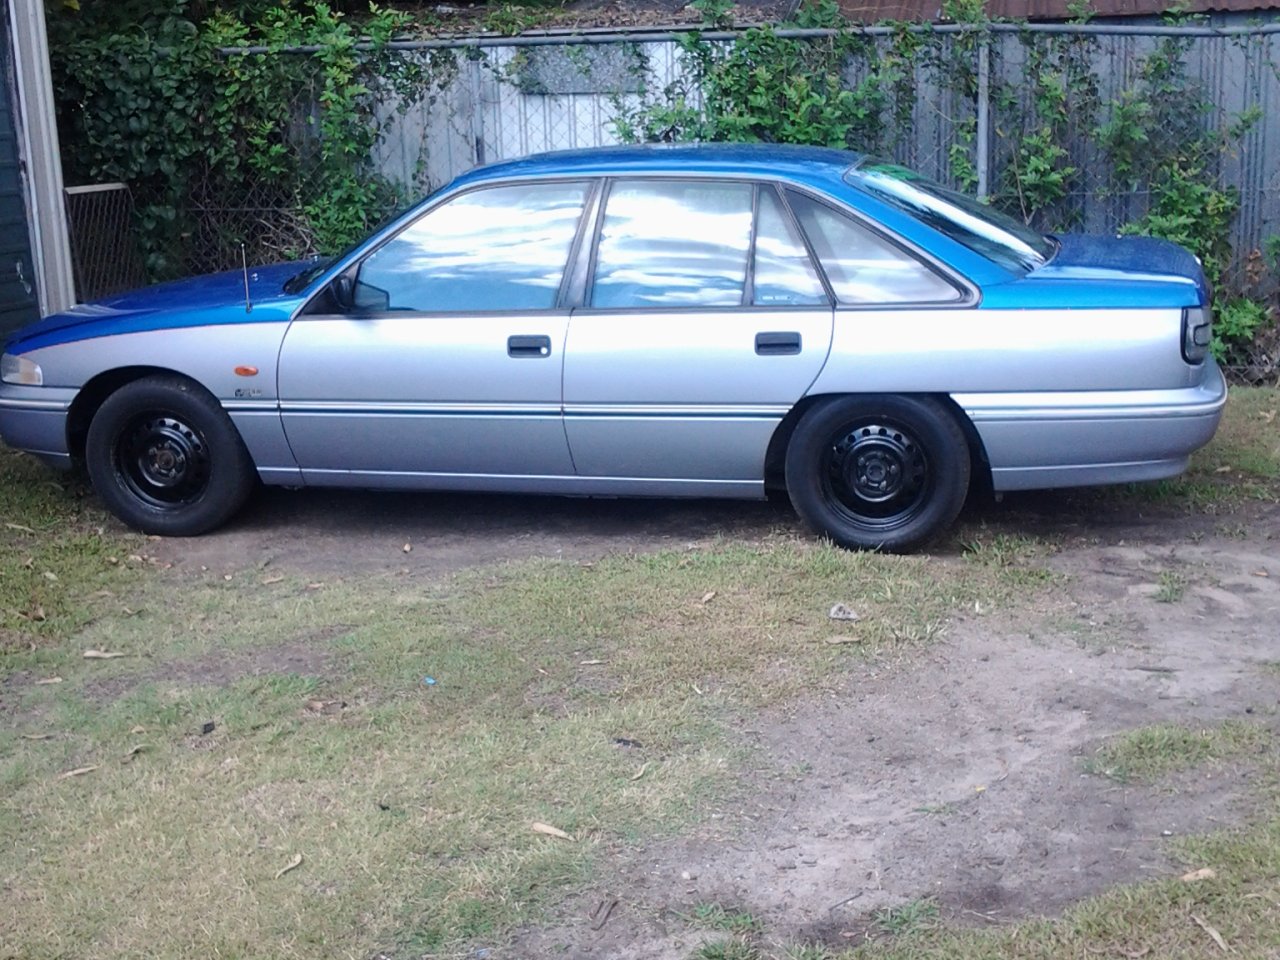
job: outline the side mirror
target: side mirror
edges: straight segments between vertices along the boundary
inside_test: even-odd
[[[350,273],[345,273],[336,277],[332,282],[331,287],[332,295],[339,308],[345,311],[353,310],[354,304],[355,282]]]

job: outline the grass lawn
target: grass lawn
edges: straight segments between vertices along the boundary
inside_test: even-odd
[[[115,532],[80,485],[0,449],[0,876],[6,908],[0,915],[0,957],[295,957],[448,954],[467,944],[492,943],[589,878],[610,849],[688,826],[709,797],[724,797],[742,760],[734,727],[761,708],[840,688],[851,665],[908,661],[960,609],[1030,609],[1054,591],[1054,579],[1041,566],[1048,548],[1031,538],[982,535],[952,557],[904,557],[849,553],[785,537],[581,563],[536,561],[490,567],[432,581],[388,574],[310,580],[265,569],[181,574],[150,561],[147,538]],[[887,916],[893,944],[866,957],[1085,956],[1090,944],[1167,944],[1170,956],[1206,933],[1186,920],[1187,896],[1220,896],[1231,942],[1269,947],[1280,900],[1280,818],[1256,830],[1188,845],[1187,857],[1221,865],[1218,878],[1194,890],[1169,884],[1118,891],[1082,906],[1064,922],[952,937],[932,925]],[[1165,498],[1275,496],[1280,460],[1275,390],[1236,390],[1223,431],[1187,479],[1167,486]],[[1203,743],[1167,730],[1095,760],[1108,777],[1142,778],[1194,762],[1254,735],[1220,731]],[[760,953],[749,925],[722,949]],[[857,610],[856,623],[829,619],[835,602]]]

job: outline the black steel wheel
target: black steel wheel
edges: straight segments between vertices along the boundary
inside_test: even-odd
[[[906,551],[929,542],[955,521],[969,486],[970,462],[964,435],[951,413],[941,403],[929,397],[880,395],[834,397],[820,402],[805,412],[790,440],[786,458],[787,489],[796,511],[815,531],[848,548]]]
[[[110,395],[92,418],[86,444],[86,464],[95,488],[107,507],[126,524],[147,533],[174,536],[198,535],[223,523],[240,508],[253,488],[256,473],[241,438],[217,401],[198,385],[183,378],[155,376],[131,382]]]

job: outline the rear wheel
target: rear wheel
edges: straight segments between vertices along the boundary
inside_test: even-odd
[[[787,447],[786,480],[789,496],[798,514],[817,532],[848,548],[905,551],[927,544],[952,524],[963,504],[970,480],[970,459],[964,433],[944,405],[929,397],[885,395],[835,397],[817,404],[803,415]]]
[[[183,378],[156,376],[131,382],[110,395],[92,418],[86,442],[85,461],[95,489],[108,508],[125,523],[146,533],[170,536],[194,536],[219,526],[237,512],[253,489],[255,474],[253,464],[236,429],[215,399],[196,384]]]

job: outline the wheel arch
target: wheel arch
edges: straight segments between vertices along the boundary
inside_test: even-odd
[[[180,378],[195,383],[190,377],[175,370],[158,366],[138,365],[117,368],[97,374],[83,385],[70,406],[67,419],[67,436],[68,450],[73,457],[79,459],[83,458],[90,423],[104,401],[113,393],[127,384],[151,376],[167,376]]]
[[[766,490],[785,492],[785,463],[787,447],[797,425],[808,410],[820,403],[830,399],[860,395],[850,392],[807,395],[792,408],[775,429],[767,449],[764,474]],[[902,396],[929,397],[941,403],[949,412],[964,434],[971,462],[971,487],[988,493],[992,488],[991,467],[985,446],[973,422],[952,396],[944,393],[909,393]]]

